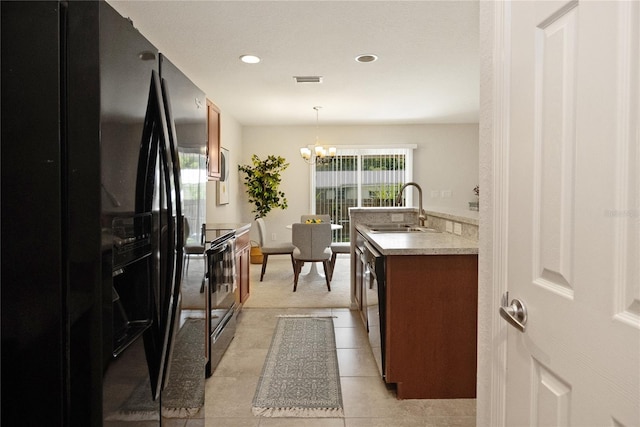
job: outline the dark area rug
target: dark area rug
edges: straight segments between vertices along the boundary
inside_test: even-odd
[[[332,318],[306,317],[282,317],[279,318],[253,401],[252,414],[267,417],[344,417],[333,322]]]
[[[169,418],[184,418],[192,416],[204,406],[205,392],[205,340],[204,319],[187,319],[183,327],[179,330],[172,360],[168,384],[163,393],[162,404],[162,416]]]
[[[205,342],[204,319],[187,319],[182,327],[178,332],[174,348],[168,383],[162,395],[162,416],[166,418],[188,418],[193,416],[204,406],[205,364],[204,350]],[[106,420],[122,420],[131,421],[158,420],[158,403],[150,400],[150,384],[148,378],[137,386],[115,414],[110,415]]]

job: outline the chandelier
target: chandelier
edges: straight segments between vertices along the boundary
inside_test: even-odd
[[[316,106],[312,108],[316,111],[316,140],[313,149],[306,147],[300,148],[300,155],[308,164],[321,164],[329,161],[336,156],[337,151],[335,147],[330,147],[326,148],[319,144],[318,129],[319,131],[319,124],[318,113],[321,106]]]

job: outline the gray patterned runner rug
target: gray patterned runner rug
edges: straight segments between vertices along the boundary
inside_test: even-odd
[[[204,406],[204,399],[205,377],[204,373],[205,359],[204,319],[187,319],[177,334],[167,386],[163,392],[162,403],[162,416],[166,418],[191,418]],[[150,399],[151,393],[151,387],[148,377],[136,386],[130,395],[116,411],[108,415],[104,420],[111,421],[135,421],[158,420],[160,404]]]
[[[287,317],[279,318],[253,401],[252,414],[267,417],[344,417],[333,322],[332,318],[308,317]]]

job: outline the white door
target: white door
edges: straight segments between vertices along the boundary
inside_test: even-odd
[[[640,3],[607,1],[541,2],[511,2],[510,41],[509,132],[507,285],[510,300],[521,299],[529,313],[524,333],[513,327],[507,327],[506,426],[640,426],[640,417],[640,65]]]

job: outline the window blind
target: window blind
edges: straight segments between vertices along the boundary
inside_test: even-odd
[[[396,206],[395,197],[399,189],[404,183],[412,180],[412,174],[413,146],[398,148],[345,148],[337,147],[337,155],[325,163],[315,164],[313,184],[314,204],[314,212],[318,214],[330,214],[333,223],[343,225],[343,229],[334,231],[334,241],[349,241],[349,207],[365,207]]]

